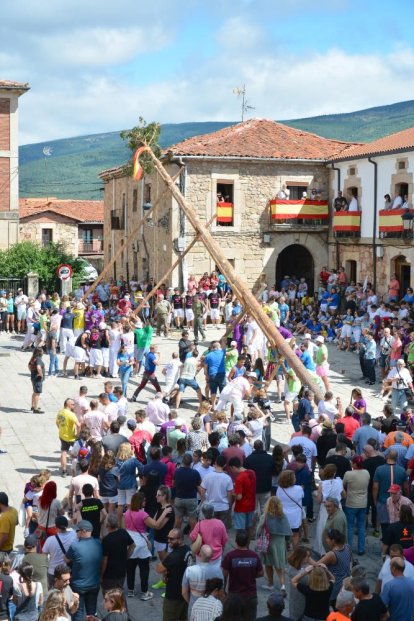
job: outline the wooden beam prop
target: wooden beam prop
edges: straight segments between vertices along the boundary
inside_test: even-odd
[[[163,276],[156,284],[151,291],[145,297],[131,314],[130,317],[135,316],[156,293],[158,289],[164,282],[172,273],[180,263],[186,255],[194,246],[200,238],[200,235],[197,234],[191,242],[183,253],[181,253],[177,259],[166,272]],[[217,215],[215,215],[203,226],[209,227],[215,219]]]
[[[263,311],[259,303],[249,289],[237,274],[221,250],[218,243],[205,227],[193,208],[189,205],[161,163],[148,146],[147,150],[160,176],[168,186],[173,196],[185,214],[188,220],[225,277],[234,292],[244,304],[245,308],[254,318],[270,343],[274,343],[280,353],[286,360],[303,384],[308,385],[315,394],[318,401],[323,398],[321,391],[299,359],[282,337],[272,321]]]
[[[121,254],[129,244],[134,237],[138,234],[141,227],[160,203],[169,190],[169,187],[167,186],[151,207],[145,214],[127,237],[125,244],[120,246],[114,255],[82,297],[81,301],[85,300],[94,291],[97,286],[104,278],[120,256]],[[171,179],[173,183],[179,176],[181,174],[182,168]]]

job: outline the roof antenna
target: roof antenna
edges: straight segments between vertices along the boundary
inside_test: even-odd
[[[244,114],[250,110],[255,110],[255,107],[252,106],[248,104],[248,102],[246,98],[246,87],[244,83],[242,88],[238,87],[237,87],[233,89],[233,93],[238,97],[242,97],[241,112],[241,120],[243,123],[244,119]]]

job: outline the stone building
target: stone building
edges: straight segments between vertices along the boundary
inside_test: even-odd
[[[251,120],[211,134],[191,138],[171,147],[164,153],[163,164],[171,175],[182,172],[176,182],[188,202],[205,222],[217,216],[210,229],[227,258],[245,281],[252,286],[262,277],[272,284],[286,273],[306,276],[309,284],[315,286],[320,269],[328,263],[329,195],[335,173],[325,162],[351,148],[349,143],[327,139],[268,120]],[[165,189],[163,182],[155,172],[137,183],[125,174],[121,167],[101,172],[100,176],[104,183],[105,238],[104,242],[105,264],[122,244],[126,247],[111,273],[116,276],[145,278],[152,275],[157,281],[177,258],[177,252],[186,248],[195,234],[175,201]],[[182,286],[191,273],[198,275],[217,268],[203,245],[197,243],[171,276],[169,284]],[[145,215],[145,209],[161,199],[150,218],[145,218],[139,232],[130,244],[126,244],[127,237]],[[304,192],[309,198],[313,190],[316,194],[316,200],[303,199]]]
[[[4,80],[0,80],[0,249],[5,249],[18,241],[19,195],[19,187],[18,128],[18,107],[19,97],[30,89],[26,84]]]
[[[351,279],[362,281],[367,277],[381,296],[386,294],[391,274],[396,273],[401,283],[401,291],[414,282],[411,267],[414,263],[414,250],[412,228],[413,219],[405,219],[411,228],[404,232],[403,215],[410,213],[414,215],[412,208],[414,184],[413,180],[414,166],[414,128],[409,128],[370,143],[353,147],[331,159],[330,165],[335,168],[335,177],[332,177],[331,194],[334,195],[338,188],[346,191],[352,189],[358,198],[359,213],[354,215],[352,230],[346,230],[342,223],[351,217],[344,214],[334,215],[332,230],[329,240],[329,262],[330,266],[343,265]],[[386,193],[390,195],[394,209],[384,209],[384,197]],[[410,207],[408,213],[405,207]]]
[[[20,220],[19,224],[20,234],[20,241],[32,241],[44,246],[56,241],[63,244],[68,252],[76,257],[80,256],[92,264],[99,270],[103,268],[103,201],[77,200],[64,200],[53,198],[24,198],[19,201]]]

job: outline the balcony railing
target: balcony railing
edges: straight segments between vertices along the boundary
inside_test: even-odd
[[[217,202],[217,210],[216,225],[221,226],[232,226],[233,224],[234,212],[233,203],[223,202]]]
[[[96,239],[86,240],[80,239],[78,243],[78,254],[97,254],[103,252],[103,239],[98,238]]]
[[[391,210],[380,210],[379,215],[379,234],[380,238],[402,238],[404,232],[402,216],[408,212],[409,213],[414,214],[414,210],[398,209],[393,209]]]
[[[360,237],[361,217],[361,212],[353,212],[345,211],[343,212],[336,212],[333,217],[333,230],[336,237]]]
[[[295,227],[300,226],[304,227],[315,226],[328,226],[329,216],[328,201],[313,201],[308,199],[304,200],[291,200],[273,199],[269,201],[270,211],[270,218],[273,225],[282,225],[285,227]]]

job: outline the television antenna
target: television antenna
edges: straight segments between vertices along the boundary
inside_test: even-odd
[[[255,110],[255,107],[252,106],[248,104],[248,102],[246,98],[246,87],[244,83],[242,87],[237,87],[233,89],[233,93],[238,97],[242,97],[241,108],[241,120],[243,123],[245,113],[249,111],[250,110]]]

